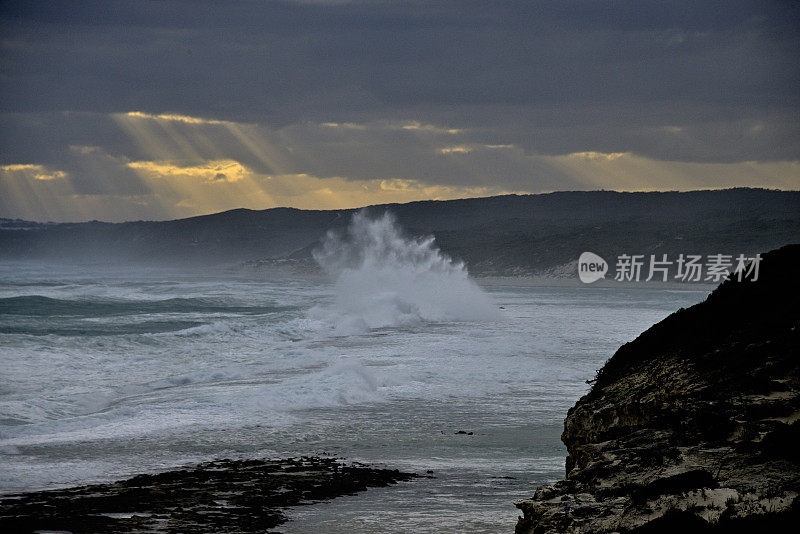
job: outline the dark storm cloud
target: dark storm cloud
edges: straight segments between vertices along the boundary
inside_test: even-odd
[[[58,219],[170,217],[236,207],[252,196],[252,207],[267,207],[304,197],[304,207],[333,207],[416,198],[584,188],[677,188],[733,186],[800,187],[800,2],[660,2],[638,1],[472,2],[382,1],[214,2],[194,1],[160,2],[0,2],[0,197],[0,215]]]
[[[424,110],[433,115],[451,112],[461,127],[470,127],[469,108],[515,107],[510,116],[486,125],[494,129],[512,128],[519,112],[584,115],[578,132],[559,132],[566,123],[536,134],[542,144],[526,143],[533,151],[562,152],[571,150],[573,134],[626,151],[624,131],[664,125],[665,117],[683,125],[702,124],[711,146],[699,151],[673,145],[673,159],[734,160],[726,125],[748,120],[769,122],[768,129],[796,141],[800,81],[797,2],[789,2],[373,2],[325,3],[256,2],[115,2],[44,3],[26,2],[3,4],[2,112],[146,110],[280,125],[305,120],[345,120],[387,117]],[[646,144],[637,133],[636,150],[662,157],[659,137]],[[787,142],[763,157],[797,157],[797,143]],[[594,131],[608,122],[623,122],[622,128]],[[753,152],[745,139],[737,144],[747,153]],[[531,121],[523,129],[541,126]]]

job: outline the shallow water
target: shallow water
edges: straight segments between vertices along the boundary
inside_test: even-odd
[[[340,284],[325,280],[263,279],[154,272],[133,273],[14,264],[0,264],[0,486],[4,493],[109,480],[215,458],[296,456],[302,454],[329,454],[431,475],[412,482],[290,511],[293,521],[280,529],[287,532],[424,531],[509,532],[517,517],[512,501],[530,496],[536,485],[562,477],[565,451],[559,439],[565,411],[588,389],[586,383],[616,348],[673,311],[701,301],[707,292],[626,289],[471,286],[458,280],[461,294],[451,309],[428,310],[418,295],[409,299],[383,281],[360,286],[360,305],[342,305],[347,296]],[[463,318],[452,312],[474,300],[474,289],[492,310],[470,310]]]

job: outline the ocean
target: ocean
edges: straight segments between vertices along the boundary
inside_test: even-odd
[[[360,221],[345,236],[331,237],[315,255],[329,275],[313,277],[112,267],[0,263],[0,492],[7,493],[109,481],[219,458],[281,458],[303,455],[328,455],[427,475],[406,483],[290,510],[282,532],[511,532],[518,514],[512,502],[531,496],[537,485],[562,478],[566,451],[559,439],[567,409],[590,388],[586,383],[618,347],[670,313],[703,300],[708,291],[648,288],[545,287],[482,285],[470,279],[465,268],[439,253],[433,241],[406,239],[390,220]]]

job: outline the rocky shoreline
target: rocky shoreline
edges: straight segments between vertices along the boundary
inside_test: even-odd
[[[702,303],[675,313],[620,348],[598,373],[592,389],[568,413],[562,438],[568,450],[565,480],[538,488],[532,498],[515,503],[522,512],[515,531],[519,534],[571,533],[732,532],[748,532],[763,528],[767,532],[795,531],[800,522],[800,290],[800,245],[790,245],[763,256],[758,280],[727,280]]]
[[[87,533],[159,532],[188,534],[199,533],[266,532],[287,521],[284,511],[290,507],[323,501],[413,479],[418,475],[393,470],[374,468],[359,463],[345,464],[334,458],[304,457],[279,460],[221,460],[153,475],[145,474],[114,483],[4,496],[0,501],[0,532],[17,533],[48,531]]]

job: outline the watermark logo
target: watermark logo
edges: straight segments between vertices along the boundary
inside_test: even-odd
[[[653,280],[664,282],[668,281],[718,283],[729,278],[739,280],[758,281],[761,255],[748,256],[743,254],[738,255],[712,254],[706,256],[687,254],[680,254],[675,258],[669,258],[667,254],[651,255],[622,254],[617,257],[613,279],[618,282],[649,282]],[[603,278],[608,271],[608,265],[603,258],[591,252],[583,252],[578,259],[578,274],[581,281],[588,284]]]
[[[591,252],[584,252],[579,256],[578,267],[578,272],[581,282],[589,284],[605,277],[608,270],[608,264],[603,258],[598,255]]]

